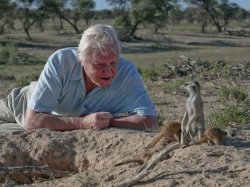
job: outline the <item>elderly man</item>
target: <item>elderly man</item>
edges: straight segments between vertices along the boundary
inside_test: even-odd
[[[118,127],[140,129],[151,129],[157,126],[156,111],[154,106],[143,85],[143,83],[135,66],[124,58],[120,56],[120,44],[115,30],[112,26],[106,25],[94,25],[87,29],[83,34],[78,47],[60,49],[50,56],[37,82],[23,88],[16,88],[11,91],[5,101],[1,101],[0,105],[2,125],[0,125],[0,130],[16,129],[21,128],[27,129],[44,128],[63,131],[65,130],[84,129],[92,128],[101,129],[108,127]],[[12,123],[3,123],[6,122],[17,122],[18,126]],[[118,117],[121,114],[126,114]]]

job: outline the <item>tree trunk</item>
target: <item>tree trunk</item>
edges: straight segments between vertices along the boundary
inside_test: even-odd
[[[76,24],[72,23],[69,19],[64,16],[61,17],[61,18],[68,22],[73,28],[77,34],[80,34],[81,33]]]
[[[204,22],[203,24],[202,22],[201,33],[206,33],[205,28],[206,30],[207,23]]]

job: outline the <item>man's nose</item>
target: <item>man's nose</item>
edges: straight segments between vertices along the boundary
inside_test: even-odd
[[[111,66],[107,66],[104,68],[104,72],[107,73],[112,73],[112,67]]]

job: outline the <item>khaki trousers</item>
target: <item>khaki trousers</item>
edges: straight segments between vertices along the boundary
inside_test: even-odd
[[[0,132],[5,132],[22,131],[24,130],[23,126],[26,112],[27,108],[27,104],[33,90],[35,86],[35,82],[33,82],[29,85],[24,87],[15,88],[10,91],[6,98],[2,99],[0,99]]]

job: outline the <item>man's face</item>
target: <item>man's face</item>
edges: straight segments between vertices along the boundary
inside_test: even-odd
[[[108,57],[100,56],[97,61],[93,62],[88,62],[82,63],[85,73],[87,77],[86,78],[87,84],[93,84],[97,86],[103,87],[110,86],[117,72],[118,68],[118,60],[117,56],[110,56]]]

